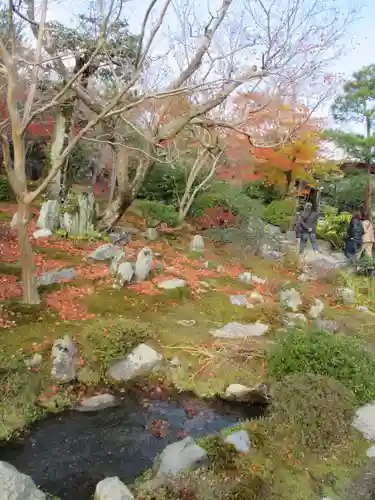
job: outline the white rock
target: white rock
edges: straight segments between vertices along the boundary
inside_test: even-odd
[[[146,232],[146,236],[150,241],[154,241],[158,239],[158,233],[156,228],[148,228]]]
[[[187,284],[186,280],[180,279],[169,279],[171,280],[166,280],[159,283],[158,283],[157,287],[163,289],[167,290],[170,290],[178,288],[182,288],[186,286]]]
[[[251,281],[254,283],[261,284],[265,284],[266,282],[266,280],[255,275],[252,275],[251,277]]]
[[[248,387],[241,384],[231,384],[227,387],[223,397],[230,401],[246,402],[259,403],[267,403],[268,399],[268,390],[266,385],[261,383],[257,383],[252,387]]]
[[[235,322],[231,322],[226,325],[220,329],[214,330],[211,332],[213,336],[221,338],[241,338],[256,337],[264,335],[268,330],[269,326],[261,323],[243,324]]]
[[[126,284],[130,283],[133,278],[134,274],[134,270],[133,265],[129,262],[121,262],[118,268],[116,279],[116,283],[119,287],[123,287]]]
[[[230,444],[232,444],[235,448],[237,452],[242,453],[247,453],[249,452],[251,448],[251,444],[248,433],[244,430],[240,430],[232,433],[225,438],[224,442]]]
[[[201,235],[195,235],[192,240],[190,246],[190,251],[195,252],[203,252],[204,250],[204,241]]]
[[[0,461],[0,496],[1,500],[46,500],[46,495],[38,489],[32,479],[28,476],[20,472],[14,467],[6,462]]]
[[[95,494],[95,500],[134,500],[134,496],[124,483],[120,481],[119,477],[111,477],[103,480],[98,483],[96,487]]]
[[[115,363],[108,371],[109,377],[117,381],[127,381],[133,378],[147,373],[161,363],[163,357],[152,348],[145,344],[139,344],[128,357]]]
[[[256,291],[252,291],[250,294],[250,300],[256,302],[260,303],[264,303],[265,302],[264,298],[260,292]]]
[[[36,224],[38,228],[43,229],[47,229],[52,232],[56,230],[59,226],[60,207],[60,203],[56,200],[49,200],[44,202],[41,208],[39,217]]]
[[[51,236],[53,234],[51,230],[47,229],[40,229],[33,232],[33,238],[36,239],[43,238],[47,238]]]
[[[251,284],[252,282],[252,274],[249,272],[244,272],[239,274],[238,279],[239,281],[247,284]]]
[[[111,275],[114,279],[117,275],[120,264],[126,261],[126,255],[124,251],[120,250],[112,259],[110,263],[109,271]]]
[[[156,477],[167,475],[176,475],[186,470],[201,466],[207,462],[208,460],[207,452],[202,448],[198,446],[192,437],[188,437],[180,441],[171,444],[166,447],[161,454],[158,463]]]
[[[298,326],[303,326],[307,324],[307,318],[301,313],[286,313],[284,316],[283,320],[284,324],[285,325],[289,327]]]
[[[83,400],[76,406],[75,405],[75,410],[82,412],[87,412],[96,411],[116,406],[117,405],[117,401],[116,397],[110,394],[101,394],[94,396],[90,397]]]
[[[302,300],[300,294],[296,289],[292,288],[291,289],[287,289],[280,292],[280,302],[283,308],[284,307],[290,309],[294,312],[297,312],[299,308],[302,304]]]
[[[51,356],[52,364],[51,377],[62,382],[69,382],[75,378],[76,372],[75,362],[76,348],[68,336],[67,335],[62,338],[56,340],[53,346]]]
[[[362,434],[364,438],[375,442],[375,403],[360,407],[357,411],[352,425]]]
[[[144,247],[139,253],[137,257],[135,268],[135,277],[137,281],[144,281],[148,276],[150,272],[153,260],[153,254],[151,249]]]
[[[316,319],[321,316],[321,315],[324,310],[324,304],[320,299],[316,298],[315,298],[313,303],[310,308],[308,314],[310,318]]]
[[[367,455],[367,457],[371,458],[375,457],[375,445],[374,445],[369,448],[368,449],[366,453]]]
[[[367,313],[369,312],[369,308],[366,306],[357,306],[356,309],[357,310],[360,312],[364,312]]]
[[[25,365],[29,368],[31,368],[40,365],[43,359],[42,355],[38,353],[35,353],[31,358],[24,361]]]
[[[226,389],[225,393],[225,397],[229,399],[233,399],[240,400],[247,396],[251,393],[252,389],[248,387],[241,384],[230,384]]]
[[[254,305],[250,303],[245,295],[231,295],[229,298],[231,304],[234,305],[242,307],[245,307],[249,309],[254,308]]]
[[[336,290],[336,294],[344,303],[349,304],[353,304],[356,302],[356,298],[355,293],[352,289],[348,288],[339,288]]]

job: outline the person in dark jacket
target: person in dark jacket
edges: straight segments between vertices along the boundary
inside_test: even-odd
[[[300,250],[300,254],[304,253],[305,246],[308,240],[310,240],[311,245],[315,253],[319,250],[317,249],[316,234],[316,229],[318,214],[313,208],[312,204],[308,202],[305,207],[301,215],[301,219],[300,223],[301,229]]]
[[[355,258],[362,248],[363,242],[364,229],[362,221],[361,213],[359,210],[355,210],[354,212],[347,230],[347,239],[345,249],[345,256],[353,262],[357,259]]]

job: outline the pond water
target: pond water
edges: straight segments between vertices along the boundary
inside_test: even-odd
[[[126,483],[130,484],[144,471],[152,466],[154,458],[161,452],[166,445],[189,435],[195,438],[214,433],[241,420],[259,417],[263,412],[263,408],[258,406],[224,404],[216,402],[204,403],[197,399],[187,398],[181,400],[123,401],[120,406],[91,413],[83,413],[68,411],[43,419],[20,441],[11,443],[0,449],[0,459],[9,462],[22,472],[31,476],[39,487],[63,500],[91,500],[97,483],[102,479],[109,476],[118,476]]]

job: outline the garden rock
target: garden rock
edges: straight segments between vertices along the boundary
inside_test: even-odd
[[[94,396],[90,397],[83,400],[77,405],[75,406],[75,410],[82,412],[89,412],[102,410],[111,407],[117,406],[118,403],[116,397],[110,394],[101,394]]]
[[[0,496],[1,500],[46,500],[46,495],[38,489],[32,479],[28,476],[20,472],[14,467],[6,462],[0,461]]]
[[[83,189],[77,186],[71,190],[64,204],[65,211],[60,218],[60,224],[62,229],[65,229],[70,236],[83,236],[88,234],[94,232],[97,213],[98,209],[94,194],[85,187]]]
[[[59,271],[49,271],[38,277],[37,281],[39,286],[49,286],[61,282],[70,281],[75,278],[76,272],[74,268],[66,268],[68,269],[63,269]]]
[[[264,298],[261,293],[255,290],[250,293],[250,300],[255,301],[253,302],[263,303],[265,302]]]
[[[120,481],[119,477],[109,477],[99,482],[96,487],[95,494],[95,500],[134,500],[134,496],[124,483]]]
[[[253,283],[260,284],[265,284],[266,282],[266,280],[255,275],[252,275],[251,280]]]
[[[126,284],[130,283],[133,278],[134,274],[134,270],[133,265],[129,262],[123,262],[119,264],[116,280],[116,285],[121,288]]]
[[[56,200],[49,200],[44,202],[41,208],[39,217],[36,224],[37,228],[50,230],[52,232],[58,229],[59,225],[60,207],[60,203]]]
[[[139,344],[128,357],[117,362],[108,370],[108,376],[117,381],[126,381],[149,372],[160,364],[163,358],[160,354],[146,344]]]
[[[367,455],[367,457],[371,458],[375,457],[375,445],[374,445],[369,448],[368,449],[366,453]]]
[[[34,239],[47,238],[51,236],[53,234],[51,230],[47,229],[39,229],[33,232],[33,237]]]
[[[29,368],[32,368],[37,366],[41,364],[43,359],[42,355],[38,353],[35,353],[30,359],[24,360],[25,365]]]
[[[76,348],[69,337],[67,335],[62,338],[56,340],[53,346],[51,355],[52,365],[51,376],[55,379],[61,382],[69,382],[75,378],[76,370],[75,366]]]
[[[113,244],[108,243],[102,245],[97,248],[92,252],[90,254],[88,257],[94,260],[99,261],[106,261],[112,259],[123,251],[117,246]]]
[[[120,264],[126,261],[126,256],[125,251],[121,250],[112,258],[109,269],[110,274],[114,279],[117,275]]]
[[[163,281],[157,284],[158,288],[160,288],[166,290],[171,290],[184,287],[188,284],[185,280],[175,278],[177,279],[172,279]]]
[[[153,255],[152,250],[145,246],[139,253],[137,257],[135,268],[135,277],[137,281],[144,281],[148,276],[150,272],[153,261]]]
[[[244,430],[240,430],[232,433],[225,438],[224,442],[228,444],[230,444],[234,446],[237,452],[242,453],[247,453],[249,452],[251,448],[251,444],[248,433]]]
[[[260,323],[247,324],[243,324],[236,322],[231,322],[226,325],[220,329],[214,330],[211,332],[213,336],[221,338],[230,338],[234,339],[239,338],[245,338],[256,337],[264,335],[268,330],[270,326]]]
[[[324,304],[320,299],[316,298],[315,297],[314,302],[311,306],[308,313],[309,317],[313,319],[316,319],[321,316],[321,315],[324,310]]]
[[[282,252],[275,250],[268,244],[263,244],[261,248],[261,256],[266,259],[278,261],[282,259],[284,255]]]
[[[366,306],[357,306],[356,309],[357,311],[367,313],[369,312],[369,308]]]
[[[239,281],[244,283],[247,284],[251,284],[252,282],[252,274],[249,272],[244,272],[239,274],[238,279]]]
[[[237,306],[249,308],[249,309],[254,308],[254,305],[248,302],[247,297],[244,295],[231,295],[229,298],[231,304]]]
[[[353,422],[353,427],[357,429],[363,436],[366,439],[373,441],[375,441],[375,402],[361,407],[357,410],[356,415]]]
[[[322,319],[318,318],[316,323],[319,330],[321,331],[325,331],[331,333],[336,333],[339,329],[339,325],[336,321],[332,320]]]
[[[146,238],[150,240],[151,241],[156,241],[158,238],[158,233],[156,228],[148,228],[146,232]]]
[[[117,233],[118,232],[109,233],[108,236],[112,243],[116,245],[125,244],[130,242],[132,237],[130,233],[126,231],[124,231]]]
[[[281,235],[281,231],[280,227],[269,224],[267,224],[265,229],[268,235],[275,236]]]
[[[336,290],[336,294],[344,303],[349,304],[353,304],[356,302],[356,298],[355,293],[352,289],[348,288],[340,288]]]
[[[164,449],[157,461],[156,468],[157,469],[156,476],[160,478],[161,476],[170,475],[174,476],[186,470],[202,466],[208,461],[208,456],[205,450],[196,444],[195,440],[191,437],[187,437],[187,438],[169,445]]]
[[[306,317],[301,313],[286,313],[283,319],[284,325],[288,327],[305,326],[308,322]]]
[[[290,309],[294,312],[297,312],[299,308],[302,304],[302,300],[300,294],[296,289],[292,288],[291,289],[287,289],[280,292],[280,300],[281,306],[285,308]]]
[[[240,384],[230,384],[226,389],[223,397],[227,400],[232,401],[257,403],[262,404],[268,402],[268,392],[266,384],[259,383],[252,387],[248,387],[244,385]]]
[[[204,241],[201,235],[195,235],[192,240],[190,246],[190,251],[193,252],[203,252],[204,250]]]

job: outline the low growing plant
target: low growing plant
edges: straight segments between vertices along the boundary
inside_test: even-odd
[[[263,216],[264,220],[272,224],[280,227],[282,231],[286,231],[290,228],[291,222],[295,209],[295,201],[287,199],[285,200],[277,200],[272,202],[265,210]]]
[[[161,223],[166,223],[169,227],[174,227],[178,225],[178,215],[174,207],[160,202],[154,201],[142,200],[138,200],[136,204],[136,208],[140,211],[142,215],[147,221],[148,227],[155,227]]]
[[[375,371],[375,356],[361,345],[357,339],[329,335],[322,333],[311,333],[307,335],[297,331],[291,331],[268,353],[268,366],[270,376],[277,380],[282,380],[287,376],[295,373],[324,375],[338,380],[355,394],[359,403],[367,403],[375,400],[375,386],[373,382],[373,378]]]
[[[329,241],[334,248],[339,249],[344,248],[347,234],[347,230],[351,219],[351,214],[347,212],[338,213],[338,209],[334,207],[329,206],[324,209],[324,219],[317,224],[317,236],[322,239]]]

